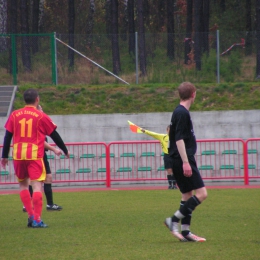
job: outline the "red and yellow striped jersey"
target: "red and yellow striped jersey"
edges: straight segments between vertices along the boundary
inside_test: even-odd
[[[44,152],[44,143],[46,135],[50,135],[57,127],[48,116],[44,113],[38,110],[33,106],[28,105],[23,108],[18,110],[13,111],[5,125],[6,130],[13,134],[13,160],[34,160],[38,159],[43,158]]]

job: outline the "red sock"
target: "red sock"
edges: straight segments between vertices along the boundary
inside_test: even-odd
[[[35,221],[39,222],[41,221],[42,205],[43,204],[42,197],[42,193],[40,192],[33,192],[33,198],[34,214],[34,220],[37,220]]]
[[[34,215],[34,211],[32,205],[32,203],[30,193],[28,190],[22,190],[20,193],[20,198],[27,212],[29,217],[33,216]]]

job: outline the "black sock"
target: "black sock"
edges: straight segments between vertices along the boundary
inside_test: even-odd
[[[33,190],[31,185],[29,185],[29,191],[32,199],[33,194]]]
[[[195,195],[193,196],[187,200],[183,206],[181,207],[180,212],[180,213],[186,217],[187,216],[191,214],[200,203],[200,202],[196,196]]]
[[[179,210],[177,210],[172,218],[172,222],[179,222],[179,220],[184,218],[188,216],[189,214],[191,217],[192,211],[201,203],[195,195],[193,196],[185,202],[183,206],[181,206]]]
[[[176,185],[176,181],[174,175],[172,173],[171,177],[172,183],[174,185]]]
[[[172,185],[172,175],[168,174],[167,175],[167,179],[170,186]]]
[[[176,216],[174,214],[172,217],[172,222],[179,222],[180,219]],[[181,209],[185,203],[185,201],[181,201],[180,204],[179,213]]]
[[[47,205],[53,205],[53,199],[52,188],[52,184],[50,184],[44,183],[44,192],[46,197],[47,203]]]
[[[181,232],[183,236],[187,236],[190,232],[189,228],[191,221],[192,214],[189,214],[186,216],[182,219],[181,218],[181,223],[182,227],[181,225],[182,232]],[[181,208],[185,203],[187,201],[181,201],[180,206],[180,210]]]

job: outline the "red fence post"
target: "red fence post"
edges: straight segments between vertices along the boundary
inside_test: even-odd
[[[109,188],[111,187],[111,179],[110,164],[110,145],[106,145],[106,187]]]
[[[248,164],[248,150],[247,145],[248,141],[245,142],[244,140],[244,183],[245,185],[249,185],[249,179]]]

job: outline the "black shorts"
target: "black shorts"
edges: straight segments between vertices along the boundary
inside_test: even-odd
[[[171,157],[170,158],[169,154],[164,154],[163,161],[164,159],[164,165],[165,169],[171,169],[173,166],[173,161]]]
[[[47,154],[45,153],[44,152],[44,157],[43,158],[46,171],[46,174],[51,174],[51,171],[49,163],[47,158]]]
[[[188,156],[188,158],[190,165],[192,169],[192,173],[191,177],[185,177],[183,173],[183,165],[182,160],[179,156],[179,158],[172,158],[173,162],[173,171],[176,181],[181,192],[181,193],[185,193],[201,188],[205,186],[198,169],[197,166],[196,161],[194,156]]]

